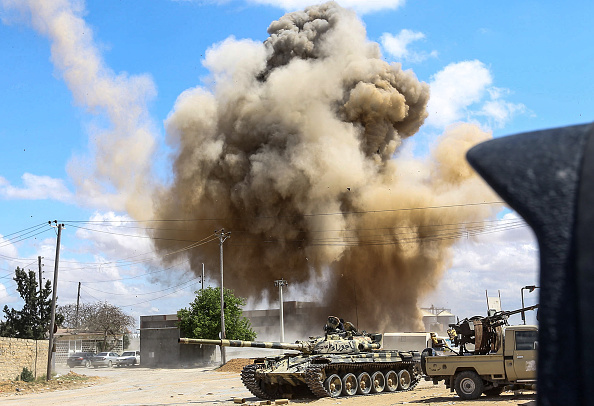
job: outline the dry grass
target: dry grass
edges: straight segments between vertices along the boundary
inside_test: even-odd
[[[45,380],[45,375],[32,382],[17,381],[15,380],[0,382],[0,396],[9,396],[21,394],[36,393],[41,393],[50,391],[71,389],[94,385],[104,378],[80,374],[70,371],[68,374],[55,377],[48,381]]]

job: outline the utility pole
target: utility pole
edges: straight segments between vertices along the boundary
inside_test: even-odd
[[[79,282],[78,285],[77,301],[76,306],[75,325],[78,330],[79,324],[79,304],[80,294],[81,282]]]
[[[225,329],[224,310],[225,306],[224,301],[223,267],[223,244],[226,239],[230,236],[230,232],[225,233],[224,228],[214,233],[219,235],[220,245],[220,281],[221,279],[220,288],[220,293],[221,315],[221,339],[225,339]],[[221,365],[224,365],[226,363],[225,348],[224,346],[220,346],[221,352]]]
[[[42,281],[42,266],[41,261],[42,257],[40,256],[38,256],[38,263],[39,281],[39,290],[41,294],[43,282]]]
[[[42,257],[40,256],[38,256],[38,260],[39,280],[39,297],[41,301],[41,296],[43,287],[42,272],[42,266],[41,261]],[[43,318],[43,306],[40,306],[40,316],[42,320]]]
[[[279,291],[280,311],[280,342],[284,342],[284,327],[283,294],[283,286],[287,286],[288,282],[282,278],[279,280],[275,280],[274,283],[276,287],[279,287]]]
[[[51,221],[48,222],[51,227],[57,227],[57,240],[55,260],[54,278],[53,287],[51,309],[50,329],[49,334],[48,362],[46,376],[46,380],[49,381],[51,377],[52,365],[52,361],[54,342],[55,316],[55,312],[57,293],[58,272],[59,258],[60,249],[61,231],[65,224],[58,224],[56,220],[54,220],[55,226],[51,226]]]
[[[201,284],[201,290],[205,289],[204,288],[204,284],[205,270],[204,263],[202,263],[202,267]]]

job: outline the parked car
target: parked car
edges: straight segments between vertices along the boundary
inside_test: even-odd
[[[67,357],[67,365],[71,368],[75,366],[83,366],[89,368],[91,367],[91,359],[95,354],[91,352],[77,352]]]
[[[92,357],[91,360],[92,366],[96,368],[100,366],[104,366],[111,367],[116,364],[119,354],[112,352],[101,352]]]
[[[140,363],[140,351],[124,351],[121,356],[117,358],[117,366],[123,366],[136,365]]]

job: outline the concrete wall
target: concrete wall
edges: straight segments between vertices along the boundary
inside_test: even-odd
[[[156,315],[154,316],[141,316],[140,329],[140,340],[141,366],[152,368],[175,367],[190,367],[211,364],[214,360],[214,352],[217,347],[213,346],[191,345],[179,344],[180,330],[177,326],[178,320],[177,315]]]
[[[13,380],[20,375],[25,366],[33,373],[36,378],[46,374],[47,370],[48,348],[49,344],[47,340],[17,339],[17,338],[0,337],[0,380]]]

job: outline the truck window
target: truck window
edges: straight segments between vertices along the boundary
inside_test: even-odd
[[[538,339],[538,331],[515,331],[515,340],[516,350],[532,350],[536,348],[534,344]]]

